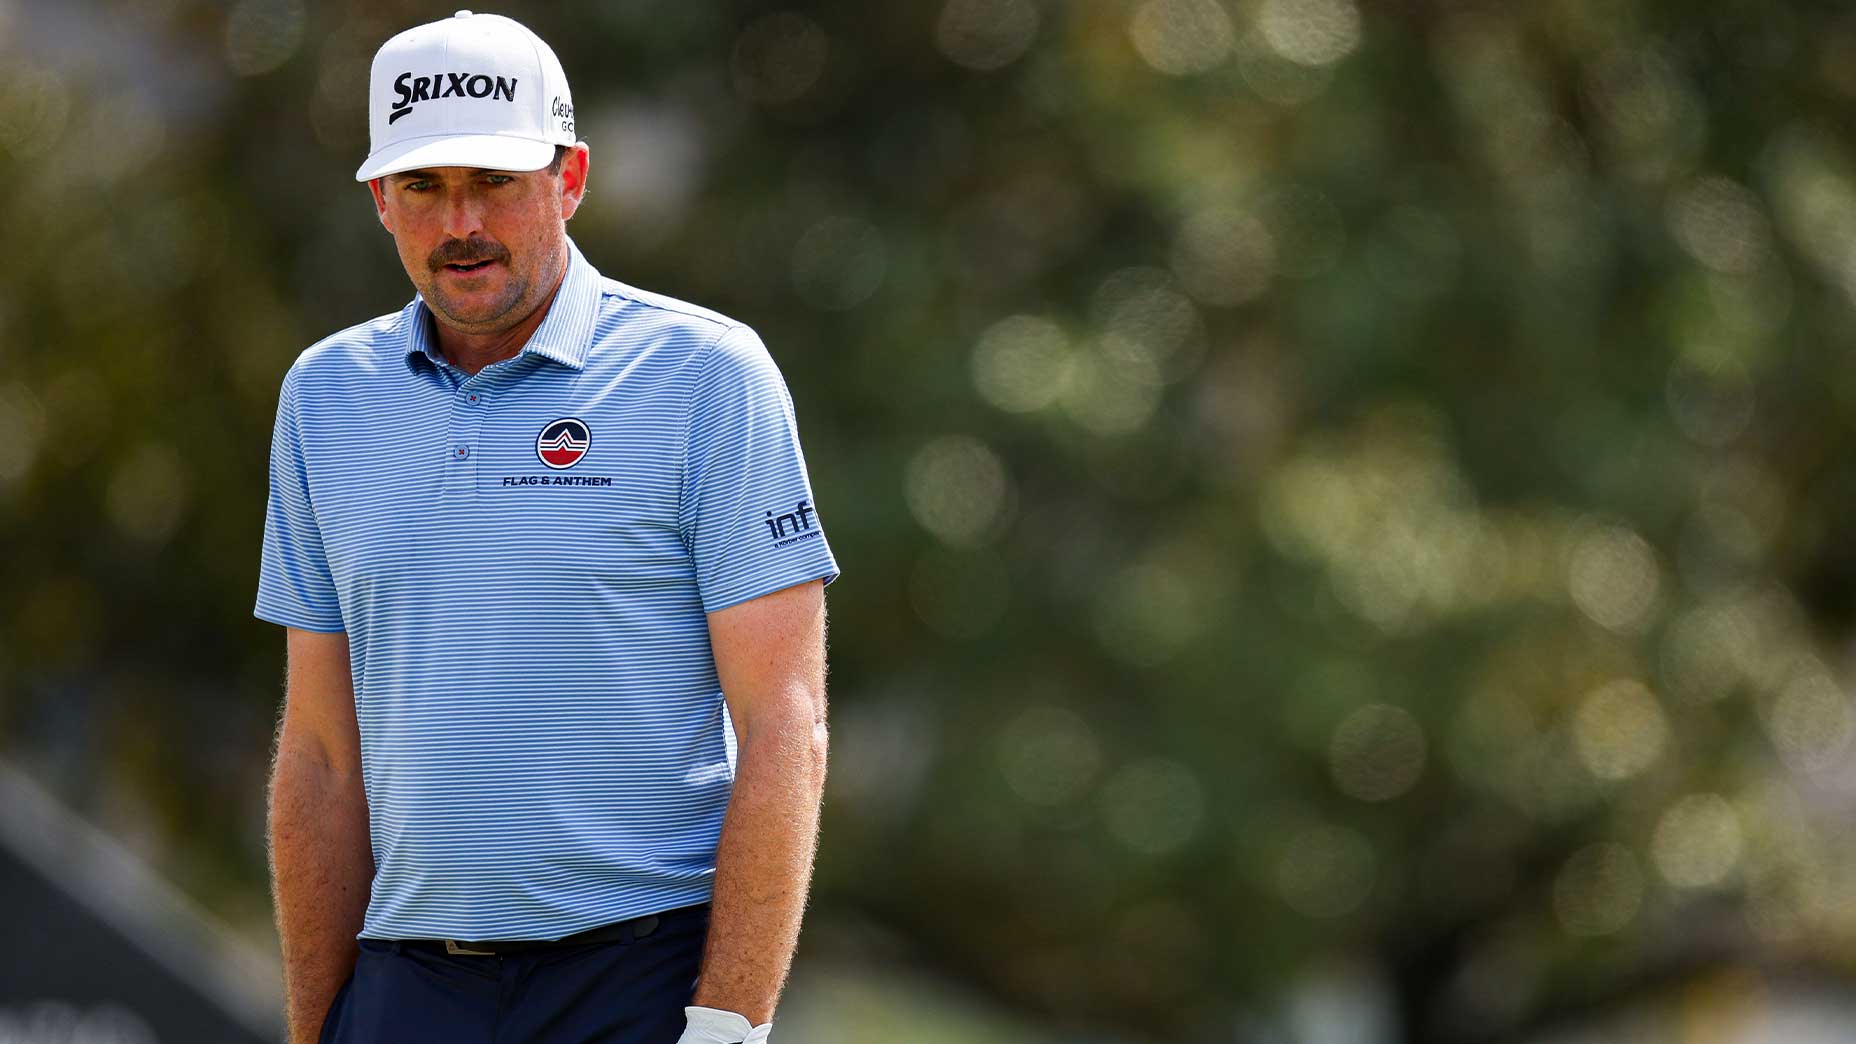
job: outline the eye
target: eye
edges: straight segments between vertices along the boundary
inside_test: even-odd
[[[490,174],[485,176],[485,181],[491,185],[501,185],[511,183],[516,180],[513,176],[504,174]]]
[[[423,193],[431,190],[436,186],[432,181],[420,179],[404,183],[403,187],[406,191],[418,193]]]

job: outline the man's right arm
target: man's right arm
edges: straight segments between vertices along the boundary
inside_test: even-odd
[[[362,925],[374,872],[346,634],[288,628],[286,698],[271,778],[268,829],[274,907],[283,955],[289,1044],[315,1044],[331,1001],[353,969],[358,950],[355,939]]]

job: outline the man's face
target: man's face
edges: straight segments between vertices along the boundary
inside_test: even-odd
[[[514,327],[531,314],[554,290],[565,267],[564,223],[576,209],[584,191],[587,153],[578,147],[569,154],[558,175],[546,169],[525,172],[442,167],[393,174],[370,182],[381,222],[393,236],[406,274],[442,323],[468,334],[495,334]]]

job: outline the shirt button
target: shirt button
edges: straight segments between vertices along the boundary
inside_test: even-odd
[[[479,400],[479,396],[476,394],[470,394],[468,397],[468,401],[472,403],[477,403]]]
[[[460,459],[468,458],[469,452],[467,447],[460,446],[455,449],[455,455]]]

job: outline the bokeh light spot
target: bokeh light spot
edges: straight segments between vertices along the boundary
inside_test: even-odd
[[[1427,753],[1426,737],[1418,721],[1406,710],[1389,704],[1369,704],[1348,715],[1335,729],[1328,750],[1331,775],[1342,792],[1361,800],[1380,803],[1408,792],[1423,774]]]
[[[1100,743],[1085,719],[1065,707],[1040,705],[1029,708],[1017,715],[1000,733],[996,747],[1007,782],[1016,794],[1031,805],[1055,806],[1078,797],[1093,780],[1101,765]]]
[[[981,397],[997,408],[1010,412],[1030,412],[1045,408],[1057,400],[1065,388],[1071,355],[1068,340],[1059,326],[1048,319],[1027,315],[1014,315],[991,325],[980,337],[972,358],[972,378]]]
[[[1716,793],[1690,794],[1676,803],[1658,821],[1653,837],[1652,856],[1661,875],[1672,884],[1684,888],[1705,888],[1720,884],[1740,861],[1743,844],[1743,834],[1737,813],[1726,799]]]
[[[1009,478],[1001,459],[980,440],[967,436],[948,436],[926,443],[914,456],[906,469],[905,490],[910,510],[922,527],[945,543],[957,547],[975,546],[991,538],[1004,517],[1011,491]]]
[[[1040,20],[1037,9],[1029,0],[948,0],[936,22],[935,41],[940,51],[951,61],[966,68],[988,71],[1005,67],[1021,57],[1036,38]]]
[[[45,421],[43,407],[24,383],[16,383],[0,386],[0,488],[16,483],[25,476],[36,458],[44,435]]]
[[[1353,52],[1361,41],[1361,22],[1359,12],[1349,0],[1264,0],[1257,18],[1258,29],[1273,50],[1288,60],[1307,66],[1323,66],[1333,64]]]
[[[1151,372],[1158,381],[1170,383],[1184,376],[1195,367],[1203,351],[1204,326],[1195,306],[1176,286],[1170,272],[1153,267],[1135,267],[1118,270],[1103,281],[1091,297],[1090,318],[1101,333],[1101,348],[1140,373]]]
[[[808,304],[825,311],[846,311],[863,303],[881,286],[887,271],[887,252],[881,234],[869,223],[853,217],[834,215],[817,222],[802,235],[795,246],[792,258],[793,283],[799,294]]]
[[[1279,893],[1290,907],[1307,916],[1319,919],[1338,918],[1359,909],[1371,892],[1377,871],[1377,858],[1370,842],[1356,830],[1328,824],[1318,824],[1301,830],[1290,839],[1277,860],[1275,878]]]
[[[1101,800],[1105,824],[1112,835],[1133,851],[1150,856],[1162,855],[1186,844],[1197,833],[1203,817],[1204,799],[1202,787],[1192,772],[1179,762],[1154,757],[1128,765],[1109,778],[1103,785]]]
[[[1556,877],[1554,885],[1554,909],[1563,928],[1570,935],[1584,937],[1609,935],[1622,929],[1636,917],[1642,901],[1643,880],[1637,859],[1630,850],[1616,843],[1602,842],[1582,849],[1569,858]]]
[[[1602,685],[1586,696],[1575,713],[1574,730],[1581,759],[1593,776],[1606,781],[1620,780],[1642,773],[1657,761],[1668,741],[1669,725],[1662,707],[1647,687],[1633,680],[1621,679]]]
[[[1709,702],[1723,698],[1745,679],[1764,638],[1760,617],[1745,599],[1712,599],[1680,615],[1665,634],[1662,651],[1663,673],[1674,693],[1694,702]]]
[[[1081,426],[1099,435],[1110,436],[1128,435],[1144,427],[1157,409],[1161,396],[1161,375],[1151,360],[1138,353],[1115,350],[1116,346],[1097,341],[1086,351],[1073,356],[1061,400],[1067,412]]]
[[[1135,11],[1128,28],[1135,50],[1146,63],[1158,71],[1175,76],[1186,76],[1204,72],[1223,62],[1230,53],[1235,33],[1230,17],[1216,0],[1146,0]]]
[[[689,206],[702,187],[707,148],[702,115],[683,106],[656,102],[606,102],[591,133],[583,124],[582,134],[601,143],[603,149],[601,190],[590,199],[601,218],[624,228],[627,238],[645,245],[659,243],[687,219]]]
[[[828,783],[828,802],[843,798],[854,813],[873,819],[891,818],[906,812],[921,795],[928,771],[940,759],[942,746],[938,720],[915,690],[904,684],[876,691],[833,711],[832,738],[835,746]]]
[[[1587,96],[1600,118],[1596,128],[1628,175],[1647,180],[1664,178],[1687,166],[1706,139],[1708,113],[1694,87],[1669,55],[1654,47],[1617,49],[1594,60],[1586,81]]]
[[[1657,603],[1660,587],[1660,574],[1655,555],[1649,544],[1633,531],[1621,525],[1589,525],[1572,550],[1568,583],[1572,600],[1590,619],[1606,629],[1619,632],[1637,632],[1646,626]]]
[[[1296,107],[1312,101],[1324,92],[1333,78],[1332,66],[1312,66],[1294,62],[1280,55],[1258,31],[1253,30],[1240,38],[1236,45],[1236,57],[1241,77],[1257,95],[1280,107]]]
[[[0,74],[0,135],[0,148],[20,159],[42,155],[56,145],[65,128],[70,112],[70,92],[61,78],[51,70],[23,63],[9,63],[10,67]]]
[[[1723,176],[1702,177],[1672,193],[1668,207],[1668,222],[1678,243],[1700,263],[1719,272],[1741,274],[1755,270],[1767,259],[1770,247],[1770,230],[1765,214],[1752,192]]]
[[[269,72],[279,67],[293,55],[302,42],[306,23],[306,14],[301,0],[241,0],[232,9],[227,18],[224,43],[227,62],[234,73],[243,76],[254,76]]]
[[[120,532],[137,542],[157,546],[167,541],[178,526],[189,503],[190,483],[182,458],[171,446],[158,443],[144,443],[128,453],[110,479],[106,491],[105,502],[110,519]]]
[[[1275,267],[1275,249],[1267,229],[1253,217],[1235,208],[1206,208],[1191,213],[1180,226],[1170,254],[1170,266],[1187,293],[1200,302],[1215,307],[1233,307],[1256,299],[1268,289]]]
[[[1798,670],[1771,705],[1766,722],[1768,732],[1783,759],[1797,771],[1819,772],[1838,767],[1851,743],[1852,715],[1848,696],[1821,664],[1809,663]]]
[[[1121,570],[1103,587],[1095,605],[1096,632],[1104,648],[1119,659],[1134,666],[1154,667],[1176,656],[1208,626],[1209,596],[1202,588],[1206,578],[1192,555],[1158,551],[1143,555],[1141,559]]]
[[[829,37],[818,23],[798,12],[780,11],[763,16],[744,27],[735,43],[731,58],[732,78],[737,94],[750,101],[767,107],[789,104],[803,98],[821,79],[829,54]]]
[[[103,99],[89,108],[75,136],[95,145],[86,155],[86,163],[77,170],[83,177],[96,184],[110,186],[123,181],[153,163],[166,147],[168,135],[168,120],[165,112],[143,93],[125,92]],[[92,281],[89,296],[92,307],[99,305]]]
[[[317,64],[317,84],[307,107],[311,125],[319,143],[332,151],[361,150],[368,144],[367,99],[371,59],[368,42],[353,32],[339,32],[322,39]]]

